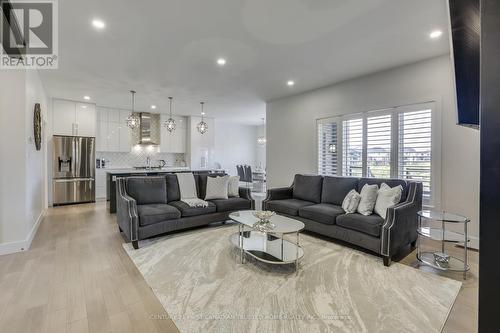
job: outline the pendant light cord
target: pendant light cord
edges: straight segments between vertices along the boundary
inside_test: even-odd
[[[169,97],[170,109],[170,117],[172,120],[172,103],[173,97]]]

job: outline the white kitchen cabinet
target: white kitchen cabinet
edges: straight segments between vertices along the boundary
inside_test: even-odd
[[[75,103],[70,101],[62,100],[58,100],[54,99],[53,104],[53,135],[73,135],[75,119]]]
[[[120,151],[120,134],[119,123],[115,122],[108,122],[107,143],[107,151],[114,152]]]
[[[131,148],[131,130],[126,125],[126,117],[131,113],[128,111],[115,109],[99,108],[98,110],[99,128],[99,132],[97,140],[97,151],[112,152],[130,152]]]
[[[161,122],[162,126],[161,129],[161,137],[160,148],[161,152],[172,153],[186,153],[187,131],[186,125],[187,121],[185,117],[174,116],[173,118],[176,122],[176,128],[173,132],[169,132],[162,124],[168,119],[168,115],[161,115]]]
[[[107,134],[108,130],[107,127],[108,123],[99,121],[97,126],[96,145],[96,151],[107,151]]]
[[[96,169],[95,185],[96,187],[96,199],[106,199],[106,173],[107,169]]]
[[[131,130],[125,125],[120,123],[119,128],[119,151],[122,152],[130,152],[131,150]]]
[[[77,128],[77,135],[82,136],[96,137],[96,115],[95,106],[91,104],[80,103],[76,103],[76,112],[75,120]]]
[[[60,135],[89,136],[94,137],[96,136],[96,113],[94,104],[85,103],[81,103],[65,100],[53,99],[53,135]]]

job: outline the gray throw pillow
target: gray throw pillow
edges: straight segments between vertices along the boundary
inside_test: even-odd
[[[362,189],[360,194],[361,198],[357,209],[358,213],[367,216],[372,214],[374,209],[377,198],[378,192],[378,184],[371,185],[365,184]]]
[[[205,200],[220,199],[228,199],[228,190],[229,176],[224,176],[222,177],[207,177],[207,186],[206,191]]]
[[[239,183],[240,177],[238,176],[232,176],[229,178],[228,189],[228,197],[239,197]]]

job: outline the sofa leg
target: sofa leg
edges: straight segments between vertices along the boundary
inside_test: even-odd
[[[134,249],[139,249],[138,242],[139,241],[132,241],[132,245]]]
[[[390,266],[392,261],[390,256],[383,256],[383,260],[384,266],[388,267],[389,266]]]

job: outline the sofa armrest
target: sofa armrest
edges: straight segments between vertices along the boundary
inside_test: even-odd
[[[124,232],[130,242],[139,241],[138,236],[139,220],[137,210],[137,205],[136,200],[129,196],[126,192],[125,188],[126,178],[117,178],[116,183],[117,184],[116,191],[117,215],[117,219],[120,229]]]
[[[267,195],[265,200],[263,200],[262,205],[262,209],[265,210],[267,209],[267,204],[269,201],[276,200],[291,199],[293,196],[293,189],[290,185],[290,187],[286,187],[270,189],[267,191]]]
[[[251,208],[252,210],[255,209],[255,202],[252,196],[250,188],[243,187],[239,187],[239,197],[247,200],[251,201]]]
[[[416,241],[417,237],[417,229],[418,221],[417,212],[422,209],[422,203],[423,185],[419,182],[410,182],[407,200],[392,207],[389,207],[387,211],[386,219],[382,227],[381,236],[381,254],[390,257],[397,253],[401,247]]]

